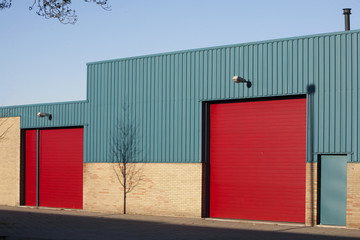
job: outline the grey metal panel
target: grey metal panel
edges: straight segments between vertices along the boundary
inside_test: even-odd
[[[109,138],[124,103],[132,107],[129,116],[139,127],[143,153],[138,161],[161,162],[201,162],[201,101],[226,100],[306,94],[308,85],[315,84],[315,91],[312,102],[314,111],[312,126],[313,132],[313,152],[352,152],[351,161],[358,161],[360,144],[358,138],[360,131],[357,126],[359,114],[358,82],[359,52],[359,31],[344,32],[278,40],[178,52],[114,60],[88,64],[88,78],[89,118],[90,124],[85,144],[88,144],[88,162],[109,161]],[[230,79],[235,75],[239,75],[252,82],[253,86],[249,89],[243,84],[234,84]]]
[[[347,191],[347,155],[322,155],[321,158],[321,178],[320,185],[321,183],[320,192],[320,223],[326,225],[333,225],[346,226]]]

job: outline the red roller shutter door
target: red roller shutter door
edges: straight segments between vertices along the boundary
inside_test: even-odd
[[[40,168],[39,191],[39,205],[41,206],[65,208],[74,208],[81,209],[83,200],[82,198],[83,194],[83,128],[75,128],[73,129],[53,129],[41,130],[40,137]]]
[[[306,98],[297,99],[288,99],[216,104],[210,105],[210,217],[293,222],[305,222],[305,179],[306,145]]]
[[[49,129],[39,130],[40,137],[39,146],[37,146],[37,134],[38,130],[25,130],[25,204],[31,206],[36,206],[36,195],[37,188],[36,184],[37,172],[37,151],[39,148],[39,163],[38,180],[39,178],[38,186],[39,206],[65,208],[71,208],[82,209],[83,201],[83,128],[73,128],[69,129]]]
[[[30,206],[36,206],[36,186],[37,164],[37,130],[26,130],[25,133],[25,150],[26,148],[25,157],[25,205]]]

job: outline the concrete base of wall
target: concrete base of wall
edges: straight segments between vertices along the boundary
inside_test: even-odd
[[[20,117],[11,117],[7,118],[0,118],[0,170],[1,174],[0,189],[0,205],[17,206],[20,204],[20,144],[21,140],[20,129]]]
[[[127,194],[127,213],[138,214],[177,216],[201,217],[202,171],[202,164],[190,163],[137,163],[136,168],[141,170],[143,174],[143,180],[135,187],[133,191]],[[116,212],[123,212],[123,189],[117,178],[115,171],[117,165],[113,163],[86,163],[84,166],[84,186],[83,205],[85,210]]]

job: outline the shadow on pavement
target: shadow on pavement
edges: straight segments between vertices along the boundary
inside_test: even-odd
[[[33,211],[0,210],[0,236],[8,236],[4,239],[25,239],[29,240],[34,239],[160,239],[222,239],[270,239],[283,240],[296,239],[307,240],[314,239],[319,240],[326,239],[333,240],[340,239],[344,240],[359,239],[360,235],[360,230],[358,237],[331,236],[325,235],[285,232],[295,229],[290,226],[286,227],[281,230],[262,230],[244,229],[226,228],[226,223],[222,223],[220,228],[217,223],[212,226],[192,226],[190,220],[188,224],[180,223],[169,223],[158,221],[147,221],[128,219],[124,217],[118,218],[95,216],[81,216],[69,214],[44,213],[40,213]],[[326,228],[321,231],[326,232]]]

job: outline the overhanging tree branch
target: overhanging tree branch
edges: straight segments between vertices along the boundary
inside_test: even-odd
[[[69,6],[72,2],[69,0],[58,1],[56,0],[34,0],[34,1],[33,5],[29,7],[29,10],[33,10],[34,6],[36,5],[38,9],[36,12],[39,16],[43,16],[47,19],[54,18],[58,19],[61,23],[66,24],[75,24],[77,20],[77,16],[75,12],[75,10],[70,9]]]
[[[96,4],[101,6],[103,9],[108,11],[111,10],[111,5],[109,5],[108,0],[85,0],[85,2],[92,2]]]
[[[33,0],[33,4],[29,8],[29,10],[37,9],[36,13],[40,16],[42,16],[48,19],[53,18],[58,19],[61,23],[66,24],[75,24],[78,18],[77,17],[75,10],[71,9],[70,6],[73,2],[70,0]],[[111,10],[111,5],[109,5],[108,0],[84,0],[85,2],[89,3],[94,3],[98,5],[102,8],[107,11]],[[5,8],[10,8],[12,4],[12,0],[0,0],[0,10],[7,9]]]
[[[1,0],[0,3],[0,10],[2,10],[6,8],[10,8],[11,6],[12,0]]]

